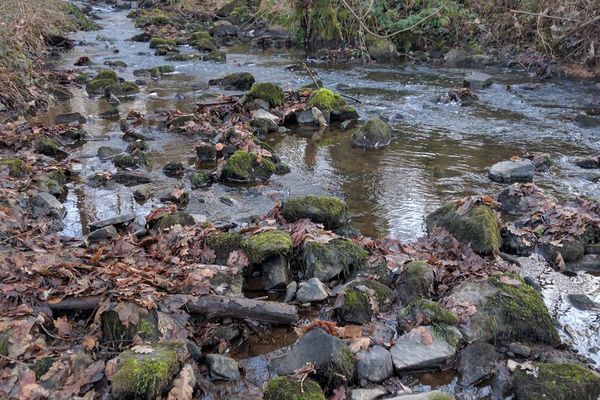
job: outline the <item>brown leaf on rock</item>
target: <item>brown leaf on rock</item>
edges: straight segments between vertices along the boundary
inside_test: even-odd
[[[177,378],[173,382],[173,386],[168,395],[167,400],[192,400],[193,396],[194,389],[196,385],[196,379],[194,369],[192,364],[188,363],[183,366],[180,373]]]

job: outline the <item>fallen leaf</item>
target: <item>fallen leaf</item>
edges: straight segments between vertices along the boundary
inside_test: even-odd
[[[349,346],[350,350],[355,354],[362,350],[367,350],[369,347],[371,343],[371,339],[367,337],[362,337],[354,340]]]
[[[132,351],[139,354],[150,354],[154,352],[154,350],[152,347],[145,345],[136,345],[131,348]]]
[[[192,400],[193,396],[193,392],[196,385],[196,379],[193,367],[191,364],[187,363],[182,369],[179,375],[173,382],[173,386],[168,395],[168,400]]]

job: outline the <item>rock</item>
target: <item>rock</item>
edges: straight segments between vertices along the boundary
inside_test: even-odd
[[[408,394],[395,397],[387,399],[385,400],[455,400],[455,397],[443,392],[438,390],[429,391],[429,392],[414,394]]]
[[[286,286],[290,280],[291,272],[289,263],[286,257],[279,255],[267,259],[261,266],[263,275],[266,282],[266,289],[270,289],[286,287]]]
[[[372,388],[370,389],[352,389],[350,397],[350,400],[373,400],[377,399],[386,394],[386,391],[380,388]]]
[[[218,263],[225,265],[231,253],[241,248],[241,244],[242,238],[240,233],[231,231],[227,232],[218,231],[216,232],[212,232],[205,238],[205,245],[215,252]]]
[[[434,331],[432,327],[419,327],[401,336],[397,339],[396,343],[391,349],[391,354],[394,367],[397,372],[415,371],[436,368],[446,365],[455,355],[460,334],[456,328],[449,328],[444,331],[444,337],[438,333]]]
[[[155,310],[149,310],[132,303],[121,303],[119,304],[111,304],[107,310],[102,313],[101,317],[102,337],[102,341],[110,346],[115,346],[115,343],[119,343],[123,341],[130,342],[137,336],[142,339],[150,341],[159,339],[160,334],[158,324],[158,317]],[[118,312],[136,314],[139,320],[135,323],[128,321],[127,326],[120,318]]]
[[[269,103],[270,107],[275,107],[282,106],[285,100],[285,96],[283,90],[278,85],[271,83],[265,82],[263,83],[257,83],[253,84],[248,94],[248,100],[260,99]]]
[[[296,111],[295,114],[296,120],[298,124],[303,125],[313,125],[317,124],[317,122],[313,113],[312,110],[302,110],[300,111]]]
[[[175,177],[181,176],[185,169],[185,166],[180,162],[167,162],[163,167],[163,172],[166,176]]]
[[[218,50],[214,50],[209,53],[205,55],[202,56],[202,60],[205,61],[221,62],[225,62],[226,60],[226,53],[223,52]]]
[[[298,289],[298,285],[296,281],[291,281],[286,287],[286,292],[285,296],[284,303],[290,303],[294,298]]]
[[[317,382],[309,378],[308,379],[304,379],[302,383],[296,378],[284,376],[280,376],[272,379],[266,384],[264,395],[264,400],[326,400],[326,398],[323,391]]]
[[[119,171],[112,175],[112,180],[117,183],[122,184],[126,186],[134,186],[142,184],[151,183],[151,178],[146,174],[141,172]]]
[[[592,300],[588,295],[582,294],[568,294],[567,297],[570,303],[578,310],[596,312],[600,312],[600,304]]]
[[[91,232],[88,236],[88,243],[96,243],[104,241],[109,240],[119,235],[115,227],[111,225],[112,226],[106,226],[95,230]]]
[[[433,270],[427,262],[423,261],[412,261],[404,266],[404,268],[400,274],[396,288],[396,296],[405,306],[424,297],[428,297],[430,289],[433,284],[434,278]]]
[[[566,270],[574,273],[581,272],[590,272],[595,273],[600,272],[600,254],[588,254],[582,256],[582,258],[575,261],[571,261],[566,263]]]
[[[9,176],[17,178],[23,177],[27,175],[27,167],[24,161],[16,158],[7,158],[0,160],[0,166],[6,166],[9,172]]]
[[[113,157],[112,161],[115,166],[116,167],[120,169],[132,168],[136,168],[140,164],[140,160],[136,157],[126,154],[120,154]]]
[[[509,344],[509,351],[516,355],[521,357],[526,358],[530,357],[532,352],[531,348],[523,344],[514,342]]]
[[[458,206],[454,203],[450,203],[445,206],[437,210],[426,218],[427,230],[430,235],[437,227],[441,227],[447,230],[461,242],[465,244],[469,244],[476,253],[483,255],[488,255],[497,252],[501,245],[501,238],[499,229],[497,219],[492,209],[486,205],[475,205],[462,216],[457,213]]]
[[[219,38],[234,38],[238,36],[238,31],[239,31],[238,27],[234,25],[230,22],[225,20],[220,20],[215,22],[213,26],[210,30],[210,34],[214,37]]]
[[[307,332],[297,343],[293,345],[284,353],[283,357],[276,358],[271,361],[273,369],[278,375],[288,375],[301,368],[310,362],[314,362],[317,373],[316,375],[318,380],[323,383],[325,387],[337,387],[345,383],[351,383],[354,377],[355,369],[353,355],[349,347],[340,339],[327,333],[318,327]]]
[[[403,333],[409,331],[413,326],[422,325],[439,325],[456,326],[458,323],[458,317],[451,311],[441,306],[440,304],[428,299],[422,299],[413,302],[409,305],[399,311],[397,319],[398,325],[398,331]]]
[[[458,364],[457,368],[460,374],[459,384],[463,386],[472,386],[491,376],[495,369],[495,362],[497,358],[497,354],[494,346],[488,343],[482,342],[476,342],[468,345],[460,351]]]
[[[501,183],[530,182],[533,180],[535,169],[533,162],[528,159],[522,159],[520,160],[510,160],[497,163],[492,166],[489,171],[489,176],[493,181]]]
[[[253,75],[247,72],[242,72],[238,73],[234,73],[227,75],[223,78],[209,81],[209,85],[218,85],[222,86],[226,90],[249,90],[255,82],[255,79]]]
[[[508,223],[502,227],[501,231],[502,249],[505,253],[528,257],[532,254],[535,247],[535,243],[537,238],[534,233],[521,230],[512,224]]]
[[[209,367],[209,371],[211,379],[217,379],[221,380],[234,381],[239,380],[240,376],[239,370],[239,366],[238,362],[228,357],[218,354],[210,354],[206,356],[206,360]]]
[[[36,194],[30,198],[30,206],[32,207],[33,213],[36,216],[50,215],[50,216],[61,219],[66,216],[66,210],[62,204],[55,197],[49,193],[45,192],[41,192]]]
[[[109,119],[109,120],[113,119],[117,119],[121,116],[117,107],[111,105],[106,111],[102,112],[98,115],[100,119]]]
[[[347,105],[346,103],[340,95],[328,89],[324,88],[320,88],[312,93],[309,99],[309,104],[310,108],[315,107],[323,112],[327,111],[332,112],[337,112],[339,113],[346,109]]]
[[[131,398],[151,400],[161,396],[169,387],[172,380],[179,371],[182,347],[176,344],[157,344],[150,346],[150,351],[145,351],[140,353],[130,350],[125,351],[118,356],[118,368],[112,377],[112,395],[115,400],[122,400]]]
[[[98,148],[97,155],[101,160],[103,160],[110,159],[118,155],[123,153],[123,151],[119,149],[106,146],[102,146]]]
[[[301,303],[309,303],[313,302],[322,301],[329,297],[328,290],[322,282],[316,278],[312,278],[307,281],[300,283],[299,288],[296,293],[296,300]]]
[[[600,162],[599,157],[595,156],[596,157],[590,157],[580,158],[575,160],[575,164],[581,168],[586,169],[595,169],[600,168]]]
[[[75,112],[77,113],[61,114],[55,117],[55,124],[59,125],[62,124],[68,125],[73,124],[81,125],[86,123],[86,119],[82,114]]]
[[[357,123],[357,120],[355,119],[349,119],[351,120],[346,120],[341,123],[340,125],[340,129],[345,130],[343,131],[351,129],[355,127]]]
[[[581,365],[568,363],[560,364],[538,363],[534,363],[535,372],[516,369],[513,375],[515,382],[515,392],[517,400],[528,400],[551,399],[561,400],[574,399],[597,399],[600,394],[600,376],[591,370]]]
[[[347,278],[353,275],[358,271],[366,267],[368,252],[357,244],[350,240],[342,239],[336,239],[326,243],[321,243],[313,241],[308,241],[304,244],[302,258],[305,269],[304,274],[306,279],[315,277],[323,281],[328,281],[339,276]]]
[[[477,341],[488,341],[492,339],[496,341],[520,341],[528,343],[540,343],[552,345],[558,345],[560,341],[557,331],[540,294],[520,278],[514,275],[492,276],[487,281],[475,282],[465,282],[453,288],[448,301],[452,304],[469,304],[475,306],[476,311],[467,322],[459,323],[458,328],[468,342]]]
[[[473,71],[464,78],[463,85],[464,86],[475,90],[484,89],[492,85],[493,81],[492,76],[482,72],[477,71]]]
[[[98,229],[112,225],[123,225],[135,220],[136,216],[134,213],[127,213],[129,214],[124,214],[110,218],[95,222],[89,224],[90,230],[94,230]]]
[[[600,127],[600,118],[594,116],[590,116],[584,113],[580,113],[574,118],[574,122],[578,127],[586,129],[595,128]]]
[[[266,135],[268,133],[276,132],[278,128],[278,124],[279,118],[269,112],[262,109],[258,109],[260,110],[252,111],[253,119],[251,124],[255,129],[260,134]]]
[[[353,324],[362,325],[367,323],[371,320],[373,312],[368,294],[357,289],[352,288],[344,291],[344,299],[342,305],[336,309],[336,314],[339,321],[343,324]]]
[[[135,189],[133,193],[134,199],[140,201],[144,201],[148,199],[154,194],[155,190],[151,185],[141,185]]]
[[[281,207],[281,212],[284,218],[290,222],[294,222],[300,219],[307,218],[315,222],[324,224],[326,229],[337,229],[348,223],[348,211],[346,203],[340,198],[328,196],[305,196],[301,197],[291,198],[284,201]]]
[[[37,153],[42,154],[46,156],[53,157],[65,157],[68,155],[65,151],[61,149],[57,141],[51,138],[43,136],[38,139],[35,143],[35,149]]]
[[[376,345],[365,351],[360,351],[357,355],[357,361],[356,366],[358,379],[360,382],[365,381],[379,383],[393,375],[393,366],[391,353],[388,350],[381,346]]]
[[[385,61],[391,61],[395,60],[399,58],[399,53],[395,45],[389,39],[379,38],[369,34],[365,38],[365,43],[370,57],[375,60],[380,62]]]
[[[247,106],[250,111],[253,111],[261,109],[268,111],[270,109],[270,105],[267,101],[260,99],[257,98],[252,100],[248,102],[248,106]]]
[[[370,120],[356,132],[352,136],[352,145],[356,147],[367,149],[375,149],[388,146],[391,143],[392,135],[390,127],[382,120],[378,118],[374,118]]]
[[[176,225],[191,226],[195,224],[195,220],[190,214],[183,212],[176,212],[176,213],[165,215],[155,220],[150,221],[147,223],[151,226],[149,227],[160,230],[166,229]]]
[[[283,255],[284,256],[289,254],[293,248],[292,238],[288,232],[279,230],[269,230],[251,236],[251,237],[242,241],[242,247],[244,251],[248,256],[249,261],[253,264],[260,264],[271,257]]]
[[[275,166],[271,160],[267,157],[263,157],[259,160],[256,154],[248,152],[242,150],[238,150],[227,160],[223,168],[222,174],[222,178],[226,181],[234,183],[250,183],[262,180],[268,180],[275,170]]]
[[[195,148],[197,156],[197,161],[202,162],[212,162],[216,160],[217,156],[217,152],[216,148],[213,144],[205,142],[200,142]]]

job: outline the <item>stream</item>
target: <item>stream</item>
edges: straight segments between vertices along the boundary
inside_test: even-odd
[[[161,171],[166,162],[181,161],[193,168],[195,138],[161,130],[157,124],[146,124],[141,131],[149,140],[150,175],[159,190],[186,185],[191,197],[186,211],[218,223],[235,222],[242,225],[253,216],[266,213],[279,201],[289,196],[308,194],[334,194],[345,198],[351,211],[353,226],[366,236],[377,237],[389,236],[411,242],[425,234],[424,217],[446,202],[468,195],[498,192],[503,186],[488,179],[487,170],[493,163],[530,152],[550,154],[555,162],[550,171],[535,175],[535,183],[559,197],[564,194],[600,197],[599,173],[593,174],[572,164],[573,157],[595,154],[600,151],[600,128],[581,128],[573,119],[582,110],[599,105],[600,87],[591,82],[560,80],[539,82],[527,74],[501,69],[486,70],[496,81],[490,88],[478,92],[479,100],[469,107],[436,103],[435,98],[461,85],[468,70],[434,68],[412,65],[386,65],[332,64],[309,59],[309,64],[326,86],[361,100],[356,109],[362,117],[379,116],[388,118],[399,138],[384,150],[368,152],[350,147],[350,132],[332,128],[320,133],[314,129],[298,128],[284,134],[271,134],[266,140],[291,168],[291,173],[272,177],[268,185],[244,187],[215,184],[206,189],[191,191],[187,180],[168,178]],[[148,44],[127,40],[140,32],[126,16],[129,11],[115,11],[108,7],[93,7],[105,29],[94,32],[77,32],[72,37],[78,45],[55,65],[57,69],[72,69],[78,57],[87,56],[96,64],[81,70],[94,71],[104,68],[104,61],[121,60],[129,66],[116,72],[127,80],[135,80],[132,70],[171,64],[177,72],[157,80],[149,79],[138,96],[118,106],[123,116],[131,109],[143,113],[151,121],[155,112],[176,109],[191,113],[196,102],[223,94],[222,88],[208,86],[207,81],[234,72],[250,72],[260,81],[272,81],[285,88],[297,88],[311,82],[311,78],[303,73],[290,71],[285,67],[305,60],[306,55],[297,51],[252,49],[242,44],[226,48],[227,62],[170,62],[154,55]],[[584,273],[569,277],[557,272],[533,256],[523,261],[525,275],[535,278],[541,286],[547,306],[558,322],[564,340],[600,367],[600,314],[598,308],[578,309],[569,301],[568,294],[586,294],[593,302],[600,303],[600,277]],[[63,234],[79,238],[88,234],[88,223],[128,212],[136,213],[140,223],[152,208],[161,204],[157,198],[139,204],[133,197],[133,188],[118,185],[117,190],[79,185],[71,186],[65,205],[68,211]],[[100,145],[125,149],[118,123],[99,119],[98,99],[90,98],[83,88],[72,88],[72,100],[55,104],[41,119],[51,123],[57,114],[79,112],[87,118],[88,141],[72,150],[72,156],[82,161],[82,177],[105,170],[116,171],[110,160],[102,162],[96,155]],[[195,53],[195,49],[181,45],[182,53]]]

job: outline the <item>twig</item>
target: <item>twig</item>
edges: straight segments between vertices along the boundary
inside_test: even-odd
[[[236,99],[232,99],[232,100],[218,102],[208,103],[197,103],[196,105],[199,107],[208,107],[222,105],[232,104],[237,103],[237,100]]]
[[[340,93],[340,96],[350,99],[360,104],[364,103],[360,100],[351,96],[344,94]]]
[[[566,21],[575,22],[580,22],[582,21],[561,17],[548,15],[543,13],[535,13],[524,11],[511,9],[510,12],[516,14],[521,14],[533,16],[541,17],[549,19],[553,19]]]
[[[305,68],[312,79],[318,90],[319,89],[321,88],[321,87],[313,75],[311,71],[304,61],[303,64],[304,68]]]

